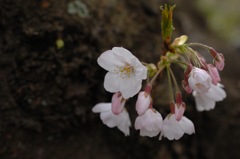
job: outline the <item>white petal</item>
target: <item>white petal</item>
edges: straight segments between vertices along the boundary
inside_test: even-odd
[[[147,77],[147,68],[139,62],[139,64],[134,67],[134,72],[135,76],[137,79],[138,80],[146,79]]]
[[[134,126],[136,130],[142,129],[146,124],[147,120],[147,117],[144,115],[140,116],[139,116],[136,118]]]
[[[118,125],[118,120],[117,116],[112,113],[111,111],[106,111],[108,112],[104,112],[100,114],[100,117],[104,124],[111,128],[112,128]]]
[[[116,57],[117,58],[123,62],[126,63],[130,64],[132,59],[133,59],[137,58],[128,50],[122,47],[114,47],[112,50],[114,54]]]
[[[184,132],[190,135],[195,132],[194,125],[191,120],[190,120],[184,116],[183,116],[179,122],[179,124],[181,128],[183,131]]]
[[[140,136],[144,136],[153,137],[159,134],[160,130],[154,130],[150,131],[145,129],[141,129],[140,132]]]
[[[118,92],[119,90],[119,79],[120,79],[119,75],[108,72],[105,76],[104,83],[104,88],[108,91],[112,93]]]
[[[122,118],[119,120],[118,129],[124,133],[126,137],[127,136],[130,134],[130,130],[129,128],[131,125],[131,123],[129,115],[127,111],[126,110],[125,108],[124,111],[120,114],[119,118]]]
[[[166,117],[164,120],[163,124],[163,128],[162,133],[163,131],[163,136],[169,139],[170,140],[176,139],[177,140],[182,137],[184,133],[181,129],[178,122],[175,118],[175,116],[173,113],[170,117]]]
[[[215,100],[212,99],[207,96],[206,93],[196,93],[195,91],[194,95],[196,103],[196,107],[198,111],[204,111],[204,110],[208,111],[215,108],[215,104],[216,104]]]
[[[216,101],[222,101],[225,97],[226,99],[226,93],[218,84],[217,86],[212,84],[211,88],[209,90],[206,95],[210,98]]]
[[[115,56],[112,50],[107,50],[109,51],[106,51],[100,55],[100,56],[97,60],[98,64],[106,70],[111,71],[109,72],[114,72],[114,70],[116,67],[117,66],[121,66],[125,64]]]
[[[120,84],[121,85],[120,92],[121,92],[123,97],[126,99],[127,99],[134,96],[135,95],[139,92],[142,86],[142,81],[138,81],[133,77],[129,77],[131,78],[126,78],[119,81],[121,81]]]
[[[92,109],[92,110],[94,113],[98,113],[107,111],[111,110],[111,103],[99,103],[95,105]]]

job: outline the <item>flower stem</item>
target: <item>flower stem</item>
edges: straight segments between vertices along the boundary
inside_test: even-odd
[[[195,56],[195,57],[198,63],[199,67],[204,66],[199,58],[194,50],[190,48],[187,49]],[[195,62],[196,62],[196,61],[195,60]]]
[[[166,66],[168,79],[169,91],[169,95],[170,103],[173,102],[174,102],[173,93],[172,82],[170,73],[170,69],[171,68],[167,67]]]
[[[179,88],[175,77],[173,72],[171,68],[169,68],[169,71],[172,77],[176,91],[176,95],[178,93],[180,93],[180,89]]]
[[[208,50],[212,49],[212,48],[206,45],[199,43],[189,43],[185,45],[190,46],[196,46],[204,48]]]
[[[157,77],[162,71],[164,68],[165,67],[163,67],[159,69],[151,80],[148,84],[152,86]]]
[[[175,63],[181,65],[188,66],[188,63],[181,61],[177,60],[173,60],[170,62]]]

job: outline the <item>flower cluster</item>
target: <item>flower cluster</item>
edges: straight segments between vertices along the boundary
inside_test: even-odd
[[[99,113],[103,123],[109,127],[116,127],[126,135],[126,136],[130,134],[131,121],[127,110],[125,106],[128,99],[138,94],[138,95],[135,107],[138,116],[135,120],[134,126],[136,130],[139,130],[141,136],[153,137],[159,135],[159,140],[161,140],[162,136],[170,140],[179,140],[185,133],[189,135],[195,133],[195,130],[193,122],[183,115],[187,106],[182,99],[182,91],[179,87],[172,68],[172,65],[179,65],[183,70],[183,75],[182,86],[187,94],[192,94],[195,99],[196,105],[196,109],[199,111],[208,111],[215,108],[216,103],[227,97],[222,84],[220,84],[221,79],[218,71],[222,71],[224,67],[224,56],[216,51],[211,47],[198,43],[186,43],[188,37],[184,35],[176,39],[171,42],[170,37],[171,33],[166,32],[163,37],[164,43],[163,52],[157,65],[141,62],[129,51],[122,47],[116,47],[101,54],[97,61],[101,67],[108,71],[104,80],[104,88],[109,92],[113,93],[111,102],[107,103],[101,103],[97,104],[93,107],[92,112]],[[162,115],[159,112],[157,107],[153,107],[152,88],[154,88],[156,80],[160,73],[164,73],[165,71],[167,73],[169,96],[169,114],[163,119]],[[208,52],[213,56],[213,63],[208,63],[206,59],[198,52],[193,49],[193,46],[201,47],[208,50]],[[173,8],[165,8],[163,14],[169,14],[172,12]],[[143,90],[141,91],[142,85],[142,81],[148,79]]]

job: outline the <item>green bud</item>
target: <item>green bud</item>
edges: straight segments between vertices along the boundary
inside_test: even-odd
[[[150,63],[152,64],[149,64],[146,66],[148,70],[148,74],[151,78],[152,77],[156,74],[157,70],[157,68],[154,64]]]

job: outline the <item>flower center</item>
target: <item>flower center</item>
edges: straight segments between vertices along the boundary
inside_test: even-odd
[[[202,84],[200,83],[196,83],[198,84],[195,84],[198,89],[201,89],[202,88]]]
[[[113,70],[118,74],[119,73],[121,78],[124,79],[126,77],[130,78],[131,75],[133,71],[133,67],[130,65],[128,64],[123,67],[121,67],[117,66],[117,69]]]

